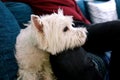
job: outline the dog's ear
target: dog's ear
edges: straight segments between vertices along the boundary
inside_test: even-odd
[[[58,14],[63,16],[63,11],[60,7],[58,10]]]
[[[41,23],[39,18],[41,18],[39,16],[35,15],[32,14],[31,17],[31,22],[35,28],[36,27],[40,32],[43,32],[43,24]]]

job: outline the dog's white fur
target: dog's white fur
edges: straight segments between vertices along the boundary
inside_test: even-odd
[[[58,12],[59,13],[54,13],[50,15],[45,15],[40,17],[36,15],[31,15],[31,20],[30,24],[27,24],[28,27],[22,30],[21,31],[17,38],[16,45],[16,56],[15,54],[18,63],[19,69],[18,74],[19,72],[19,75],[18,80],[54,80],[55,78],[51,69],[51,66],[49,60],[49,56],[50,54],[54,55],[66,49],[71,48],[71,49],[77,46],[80,46],[84,44],[86,40],[86,32],[87,32],[86,28],[74,28],[72,27],[73,23],[73,21],[72,16],[64,16],[63,11],[59,9]]]

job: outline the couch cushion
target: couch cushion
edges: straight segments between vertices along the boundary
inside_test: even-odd
[[[25,23],[29,23],[28,22],[30,19],[30,15],[32,14],[32,10],[31,9],[27,4],[19,2],[15,3],[17,2],[4,2],[7,7],[15,17],[19,24],[21,28],[25,28],[27,26],[22,25]],[[18,17],[18,15],[19,15],[19,16]]]
[[[18,34],[20,30],[19,26],[15,18],[3,3],[0,1],[0,80],[14,80],[15,76],[16,76],[17,70],[18,69],[16,61],[14,55],[14,46],[16,41],[16,37]]]
[[[119,20],[120,18],[120,0],[115,0],[116,2],[116,7]]]
[[[86,9],[84,4],[84,0],[76,0],[77,3],[82,12],[84,16],[88,16],[86,14]]]
[[[87,2],[88,11],[90,16],[90,18],[93,24],[94,23],[99,23],[113,20],[117,20],[118,19],[116,9],[116,5],[114,0],[113,1],[109,1],[103,2],[101,1]]]

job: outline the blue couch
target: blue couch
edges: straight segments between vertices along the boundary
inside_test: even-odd
[[[0,1],[0,80],[15,80],[16,78],[18,68],[14,54],[15,54],[15,46],[14,46],[16,41],[16,37],[19,33],[20,32],[20,28],[24,28],[23,24],[21,23],[26,22],[30,19],[31,10],[29,6],[19,3],[14,3],[14,6],[12,2],[10,3],[5,3],[5,4]],[[20,12],[18,11],[23,11],[24,14],[19,14]],[[17,9],[14,9],[15,11],[14,13],[13,10],[13,8],[15,8]],[[25,7],[26,7],[26,9],[22,9]],[[17,7],[12,7],[15,6]]]

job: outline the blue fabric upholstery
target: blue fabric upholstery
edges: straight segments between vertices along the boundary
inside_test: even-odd
[[[116,1],[116,5],[118,17],[120,20],[120,0],[114,0]]]
[[[9,10],[8,10],[4,4],[0,1],[0,80],[14,80],[15,77],[17,72],[18,67],[14,56],[14,46],[16,41],[16,37],[18,34],[20,30],[19,26],[16,20]]]
[[[27,27],[22,24],[27,23],[30,19],[30,15],[32,14],[32,10],[31,10],[30,6],[26,5],[28,4],[17,2],[18,3],[14,2],[5,2],[5,4],[7,7],[12,13],[15,17],[19,24],[21,28],[23,28]]]
[[[84,0],[77,0],[77,2],[76,0],[77,4],[81,10],[84,16],[87,16],[86,13],[84,2]]]

